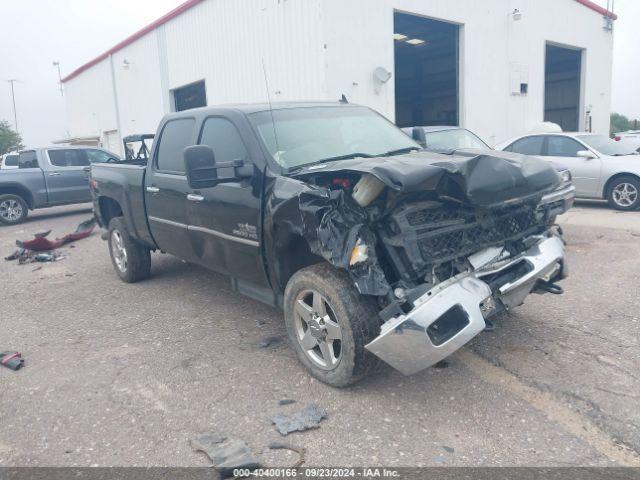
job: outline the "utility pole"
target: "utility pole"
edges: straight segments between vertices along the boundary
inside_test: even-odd
[[[18,81],[15,79],[9,79],[8,82],[10,85],[11,90],[12,100],[14,115],[14,124],[16,132],[18,132],[17,114],[16,109],[15,97],[14,88],[14,83]]]
[[[62,81],[60,68],[60,64],[58,61],[54,61],[53,64],[53,66],[57,67],[58,76],[59,82],[59,89],[62,97],[63,96],[64,96],[63,86]]]

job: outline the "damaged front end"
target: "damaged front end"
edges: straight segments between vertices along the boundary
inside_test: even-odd
[[[520,305],[530,293],[562,293],[555,282],[566,276],[563,239],[553,224],[556,217],[571,207],[574,195],[573,186],[562,185],[556,171],[543,161],[529,157],[500,154],[471,157],[445,157],[421,152],[389,158],[355,159],[305,170],[295,176],[314,187],[299,194],[299,205],[305,237],[312,252],[349,273],[360,293],[377,297],[382,321],[380,333],[366,348],[404,374],[412,374],[436,363],[455,351],[486,328],[486,319],[497,313]]]

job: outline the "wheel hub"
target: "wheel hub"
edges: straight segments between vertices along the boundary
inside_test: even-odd
[[[0,206],[0,216],[5,219],[10,221],[14,221],[18,219],[22,214],[22,206],[15,200],[5,200]]]
[[[312,319],[307,324],[312,336],[317,340],[323,341],[326,337],[326,328],[320,323],[324,323],[322,319],[314,312]]]
[[[614,188],[613,195],[614,199],[617,204],[624,207],[629,207],[636,201],[638,196],[638,192],[634,185],[630,183],[621,183]]]

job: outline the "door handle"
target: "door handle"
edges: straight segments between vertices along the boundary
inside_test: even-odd
[[[200,202],[204,201],[204,197],[202,195],[194,194],[188,194],[187,197],[188,200],[196,202]]]
[[[157,193],[161,190],[157,187],[153,186],[147,186],[146,189],[147,192],[152,193]]]
[[[51,172],[50,171],[49,176],[59,176],[62,174],[59,172]]]

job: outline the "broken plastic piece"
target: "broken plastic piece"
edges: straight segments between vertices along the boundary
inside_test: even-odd
[[[12,370],[16,371],[24,366],[24,360],[20,352],[7,351],[0,353],[0,364]]]
[[[209,458],[216,469],[218,469],[221,477],[226,478],[234,475],[234,469],[246,469],[253,470],[261,467],[260,462],[255,458],[247,445],[243,440],[232,437],[227,437],[211,434],[203,434],[191,439],[190,443],[195,450],[204,452]]]
[[[303,431],[314,428],[318,428],[320,422],[328,417],[327,410],[314,403],[310,403],[302,411],[291,415],[279,415],[272,417],[272,421],[276,426],[277,430],[284,436],[295,431]]]
[[[16,241],[16,245],[21,248],[37,252],[47,252],[59,248],[68,243],[88,237],[94,230],[96,223],[95,217],[78,225],[77,229],[72,233],[65,235],[64,237],[58,238],[52,241],[46,238],[50,233],[51,231],[44,232],[36,234],[34,239],[26,241]]]
[[[352,250],[349,265],[352,266],[364,262],[368,259],[368,249],[367,245],[364,245],[360,239],[359,239],[356,245]]]

